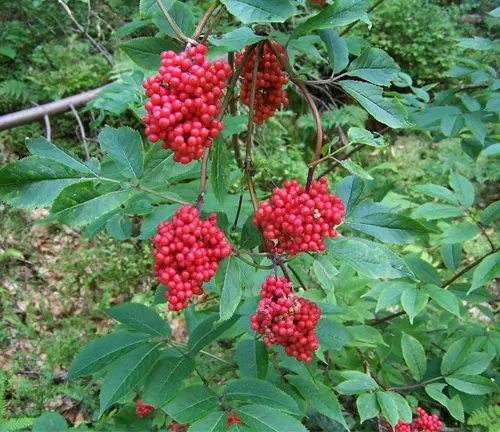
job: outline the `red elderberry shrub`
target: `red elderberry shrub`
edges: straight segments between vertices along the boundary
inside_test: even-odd
[[[211,214],[206,220],[200,220],[198,211],[190,205],[186,205],[176,211],[171,221],[162,222],[158,226],[158,232],[152,239],[154,247],[152,253],[155,258],[154,273],[160,283],[169,287],[165,294],[169,304],[169,309],[178,311],[187,307],[187,300],[194,295],[200,295],[204,292],[201,287],[202,283],[210,280],[216,272],[220,261],[231,254],[232,247],[225,239],[224,234],[216,225],[216,214]]]
[[[283,346],[288,356],[294,357],[309,364],[312,360],[311,353],[319,347],[318,340],[314,332],[321,315],[321,311],[316,304],[306,299],[292,295],[292,285],[285,277],[276,278],[272,276],[268,276],[262,286],[261,295],[256,314],[250,317],[251,328],[264,336],[263,341],[268,347],[274,344]]]
[[[431,415],[427,414],[425,410],[417,406],[416,410],[419,415],[415,418],[413,420],[411,424],[405,423],[400,420],[396,426],[395,432],[437,432],[441,431],[442,424],[437,415]]]
[[[220,60],[210,63],[206,58],[207,48],[200,44],[178,54],[173,51],[161,52],[161,64],[157,75],[150,77],[143,81],[143,86],[146,90],[146,95],[150,99],[146,102],[145,107],[148,113],[143,119],[146,125],[145,132],[151,142],[163,141],[162,146],[166,149],[171,149],[174,153],[173,160],[185,164],[193,160],[200,159],[205,148],[211,146],[213,139],[217,137],[223,128],[222,123],[213,117],[219,114],[222,106],[218,99],[222,98],[225,85],[225,79],[232,75],[232,70],[228,63]]]
[[[172,420],[172,421],[168,428],[169,431],[178,432],[182,432],[186,431],[187,427],[187,425],[182,425],[178,424],[175,420]]]
[[[274,112],[282,105],[288,105],[288,99],[282,87],[288,83],[288,79],[282,70],[279,61],[268,46],[264,45],[263,53],[258,67],[254,108],[253,119],[254,123],[262,124],[264,120],[274,115]],[[241,101],[246,105],[250,104],[251,85],[253,76],[253,70],[256,59],[256,50],[254,50],[248,59],[242,70],[242,82],[240,96]],[[236,54],[235,66],[239,67],[245,52],[241,52]],[[274,41],[272,43],[285,58],[285,53],[282,47]],[[245,49],[249,49],[248,45]]]
[[[150,414],[155,408],[153,405],[144,405],[142,401],[143,400],[139,400],[135,411],[136,415],[140,417],[144,417]]]
[[[282,188],[275,188],[269,201],[263,201],[254,213],[253,224],[262,228],[264,237],[269,240],[268,247],[271,252],[280,253],[286,252],[291,255],[295,255],[301,251],[325,251],[325,246],[322,239],[336,236],[335,226],[341,223],[344,212],[344,207],[339,197],[327,193],[327,179],[323,177],[318,180],[312,182],[309,193],[305,193],[305,187],[299,186],[296,180],[286,180]]]
[[[242,423],[239,417],[234,413],[229,413],[227,416],[227,426],[229,427],[234,424],[240,424]]]

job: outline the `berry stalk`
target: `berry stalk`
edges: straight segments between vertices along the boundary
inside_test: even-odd
[[[174,20],[172,18],[167,10],[163,4],[161,0],[156,0],[157,3],[162,12],[166,18],[172,29],[180,41],[181,40],[183,43],[195,45],[198,43],[196,41],[185,36]]]

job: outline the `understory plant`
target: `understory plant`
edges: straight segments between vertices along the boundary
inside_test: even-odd
[[[415,119],[430,112],[447,112],[439,121],[445,133],[478,137],[474,121],[498,121],[495,101],[460,98],[466,109],[431,109],[443,96],[429,97],[430,88],[414,88],[392,58],[383,50],[366,45],[354,55],[343,35],[359,21],[370,22],[368,0],[338,0],[334,2],[223,0],[196,6],[178,1],[141,0],[139,18],[120,31],[122,36],[146,25],[157,25],[158,36],[127,39],[118,45],[145,73],[139,88],[140,71],[104,94],[94,106],[104,108],[103,99],[118,100],[122,89],[133,88],[120,100],[142,120],[144,135],[128,127],[104,127],[98,136],[102,157],[83,160],[41,137],[28,141],[29,156],[0,168],[0,199],[14,208],[50,207],[47,222],[59,222],[95,235],[104,230],[121,241],[140,240],[152,242],[151,270],[159,283],[152,304],[122,303],[105,312],[118,323],[115,331],[92,342],[77,354],[66,377],[100,385],[100,410],[94,414],[94,424],[121,430],[256,431],[290,432],[351,430],[434,431],[465,424],[471,412],[479,428],[495,401],[500,334],[494,318],[499,305],[494,280],[500,272],[500,239],[495,231],[500,213],[498,199],[481,209],[476,198],[481,186],[452,166],[444,170],[441,184],[423,182],[405,190],[382,189],[369,171],[348,158],[351,152],[366,146],[378,151],[388,147],[382,135],[334,119],[324,128],[325,111],[342,112],[336,104],[354,101],[382,127],[397,129],[410,127],[406,105]],[[272,167],[259,174],[253,160],[267,136],[258,134],[284,105],[306,105],[314,122],[314,134],[307,132],[302,157],[305,168],[300,176],[274,184]],[[188,340],[174,338],[164,312],[184,314]],[[44,425],[65,422],[53,413],[44,413],[32,430],[43,430]],[[484,127],[484,149],[497,138],[495,126]],[[472,259],[463,252],[471,241],[479,244],[481,255]],[[493,72],[484,66],[484,86],[497,86]],[[313,66],[330,71],[328,77],[314,72]],[[324,88],[339,93],[327,101]],[[333,185],[333,170],[337,177],[348,174]],[[304,64],[307,55],[318,57]]]

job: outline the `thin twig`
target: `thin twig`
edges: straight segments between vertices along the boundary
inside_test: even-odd
[[[397,392],[409,390],[417,388],[424,387],[428,384],[439,380],[444,378],[443,376],[439,376],[428,380],[423,382],[412,385],[400,387],[393,387],[388,389],[388,390]]]
[[[238,168],[243,169],[243,162],[241,156],[241,154],[238,137],[240,135],[236,133],[232,135],[232,145],[236,160]],[[229,112],[231,116],[235,116],[237,111],[237,100],[235,96],[235,88],[233,87],[230,101],[229,106]],[[233,70],[234,68],[234,52],[230,52],[228,55],[228,60],[230,65]]]
[[[346,160],[348,158],[357,152],[362,148],[365,147],[361,144],[359,144],[355,146],[341,158],[338,159],[328,166],[323,172],[318,175],[318,177],[320,177],[324,176],[340,165],[340,161]]]
[[[317,166],[317,162],[320,158],[323,141],[323,134],[320,116],[319,112],[313,99],[306,86],[294,71],[288,61],[284,58],[270,41],[266,40],[265,42],[271,50],[282,66],[287,72],[292,80],[301,90],[309,105],[316,124],[317,132],[315,151],[313,161],[314,165],[309,168],[306,185],[306,193],[309,191],[316,166]]]
[[[219,5],[219,1],[215,1],[207,10],[199,22],[192,36],[192,40],[197,40],[200,36],[206,24],[213,13],[218,6]]]
[[[243,192],[240,193],[240,195],[237,210],[234,222],[231,230],[234,231],[237,227],[238,222],[241,211],[242,204],[243,200]]]
[[[46,130],[46,137],[47,141],[51,142],[51,130],[50,119],[48,114],[44,114],[44,116],[43,117]],[[40,107],[40,105],[32,101],[30,102],[35,106]]]
[[[160,9],[164,15],[178,39],[183,42],[183,43],[196,45],[197,43],[196,41],[185,36],[182,31],[177,25],[176,23],[170,15],[168,11],[163,4],[164,3],[160,0],[156,0],[157,3]]]
[[[78,124],[81,136],[82,143],[84,148],[85,158],[86,162],[90,159],[89,150],[88,151],[87,141],[85,133],[83,124],[76,110],[73,105],[70,105],[70,108]]]
[[[220,21],[226,10],[226,6],[222,5],[221,9],[215,17],[214,20],[207,29],[200,43],[205,44],[209,36],[218,24]]]
[[[475,217],[472,213],[470,209],[464,206],[460,206],[468,215],[474,222],[480,230],[480,231],[484,236],[487,240],[490,246],[490,249],[493,250],[495,249],[494,243],[486,231],[484,225],[478,220]]]
[[[385,390],[387,390],[387,388],[376,376],[372,374],[371,370],[370,365],[364,353],[360,348],[356,347],[356,349],[362,360],[363,365],[365,369],[365,373],[376,381],[378,385],[384,389]]]

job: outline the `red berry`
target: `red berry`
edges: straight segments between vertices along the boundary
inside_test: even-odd
[[[442,425],[437,415],[428,415],[424,409],[417,407],[416,410],[419,415],[415,418],[413,420],[411,424],[405,423],[400,420],[394,430],[396,432],[437,432],[441,431],[441,427]]]
[[[146,90],[146,94],[150,99],[144,104],[148,114],[143,119],[146,126],[145,132],[151,142],[162,140],[163,148],[174,150],[174,161],[185,164],[201,158],[204,148],[211,146],[213,140],[222,129],[222,123],[213,117],[218,115],[222,107],[218,100],[224,96],[221,89],[225,87],[225,79],[231,76],[232,72],[231,67],[224,61],[217,61],[212,64],[206,60],[205,55],[207,51],[206,47],[200,44],[178,54],[172,51],[161,52],[161,64],[158,75],[147,78],[142,85]],[[200,129],[194,125],[209,124],[215,132],[194,141],[190,139],[195,136],[192,131]]]
[[[144,417],[151,413],[155,408],[153,405],[144,405],[142,401],[143,400],[139,400],[135,411],[136,415],[140,417]]]
[[[253,224],[262,228],[264,237],[268,239],[268,246],[271,252],[282,253],[286,252],[290,255],[295,255],[299,252],[311,251],[316,252],[326,250],[322,239],[336,236],[335,226],[341,223],[344,212],[344,208],[340,198],[327,193],[326,178],[320,178],[318,182],[313,180],[309,193],[305,193],[305,187],[299,186],[297,180],[285,181],[283,188],[275,188],[269,201],[263,201],[254,213]]]
[[[188,426],[186,425],[181,425],[179,424],[174,420],[173,419],[168,428],[169,431],[178,432],[185,432]]]
[[[170,222],[166,221],[158,224],[158,232],[152,239],[154,247],[152,253],[155,258],[154,273],[160,283],[169,287],[165,294],[169,304],[169,310],[181,310],[188,306],[187,300],[194,295],[200,295],[204,292],[201,287],[203,282],[208,282],[214,275],[221,260],[232,253],[232,247],[225,239],[224,234],[216,225],[216,217],[214,213],[204,220],[200,220],[198,211],[190,205],[186,205],[176,211]]]
[[[234,424],[240,424],[242,423],[240,418],[234,413],[229,413],[227,416],[227,426],[229,427]]]
[[[284,84],[288,83],[288,79],[282,70],[279,61],[268,46],[264,45],[263,53],[258,68],[253,117],[253,121],[258,124],[262,124],[264,120],[274,115],[275,110],[282,105],[288,104],[288,98],[282,88]],[[240,96],[241,102],[249,106],[250,100],[250,95],[253,73],[253,69],[256,59],[256,50],[249,57],[242,71],[242,80]],[[243,58],[244,52],[236,53],[236,59],[235,64],[238,68]],[[282,56],[286,57],[285,52],[281,46],[275,42],[272,43]],[[248,45],[245,50],[249,49]]]
[[[283,346],[288,356],[296,357],[300,361],[308,363],[312,361],[312,352],[318,348],[319,344],[314,330],[321,316],[321,311],[316,304],[306,299],[294,296],[292,292],[292,285],[285,277],[277,278],[268,276],[262,285],[261,298],[257,308],[257,314],[250,316],[251,328],[264,336],[263,341],[268,346],[275,344]]]

